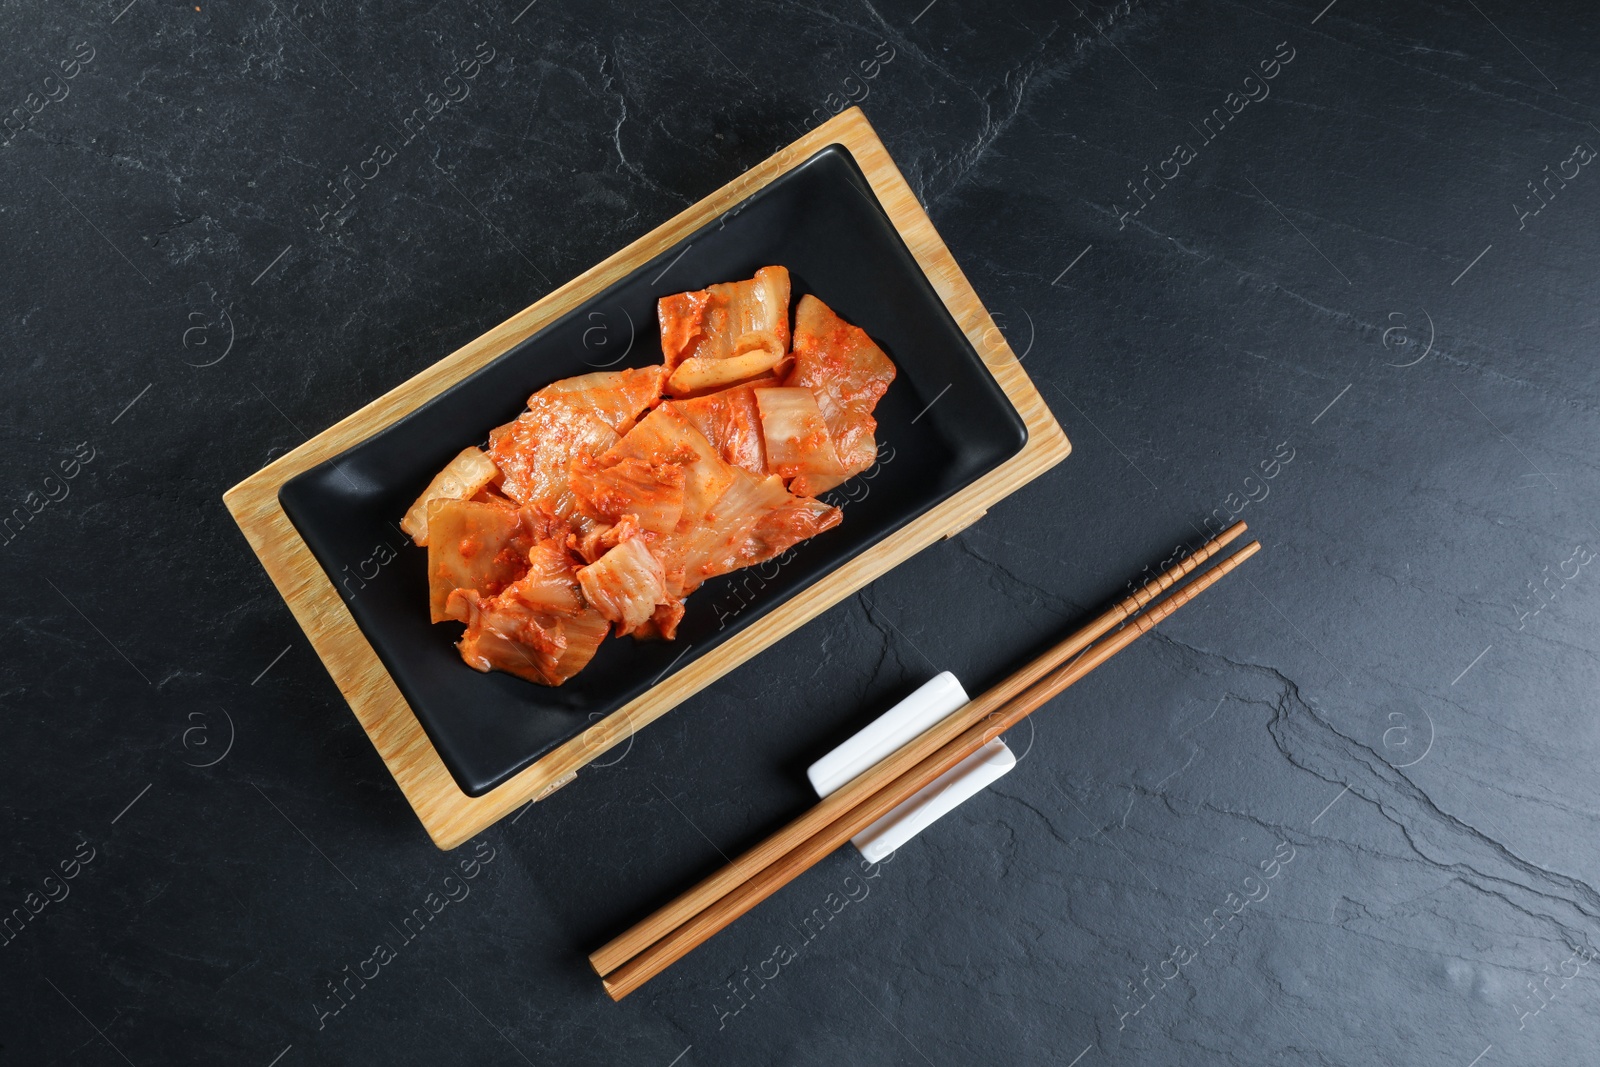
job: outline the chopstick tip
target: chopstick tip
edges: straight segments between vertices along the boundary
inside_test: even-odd
[[[1246,523],[1242,520],[1238,520],[1213,536],[1205,542],[1193,558],[1203,559],[1219,551],[1242,535],[1248,528]]]

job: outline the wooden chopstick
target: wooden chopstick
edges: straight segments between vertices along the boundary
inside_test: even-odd
[[[1246,525],[1239,521],[1180,563],[1163,571],[1094,620],[1004,680],[812,807],[806,814],[605,945],[588,958],[598,974],[606,977],[786,856],[802,843],[818,835],[841,817],[1072,658],[1216,554],[1244,532]]]
[[[1246,530],[1246,523],[1236,522],[1179,564],[1165,570],[1116,605],[894,753],[818,803],[781,833],[758,845],[596,951],[588,958],[597,973],[604,977],[767,866],[781,858],[798,843],[818,831],[999,706],[1078,653],[1212,557]]]
[[[1258,551],[1261,544],[1253,541],[1101,643],[1093,645],[1086,654],[1054,670],[1015,699],[990,713],[909,771],[785,855],[603,978],[604,987],[614,1000],[620,1000],[745,913],[974,752],[1095,669]]]

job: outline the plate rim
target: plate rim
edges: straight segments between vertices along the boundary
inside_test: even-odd
[[[348,444],[342,451],[285,480],[277,489],[278,502],[333,584],[339,582],[334,563],[316,548],[325,529],[319,521],[306,528],[312,516],[293,499],[297,485],[305,492],[307,479],[326,479],[356,452],[432,406],[518,354],[519,350],[604,300],[608,292],[693,246],[717,223],[712,219],[672,246],[632,268],[628,276],[572,305],[557,317],[427,399],[422,405]],[[583,731],[581,722],[573,724],[572,732],[533,754],[504,762],[507,768],[490,773],[463,761],[457,745],[461,733],[444,720],[448,712],[441,707],[441,698],[396,675],[404,654],[364,625],[353,599],[345,601],[359,629],[401,691],[453,779],[467,796],[482,796]],[[1027,445],[1028,427],[1005,392],[995,384],[988,399],[999,407],[991,414],[1004,421],[1005,443],[989,448],[989,458],[964,481],[948,486],[899,515],[856,553],[866,552],[1016,455]],[[845,166],[844,180],[851,183],[888,230],[889,238],[906,257],[908,267],[924,285],[926,281],[883,205],[873,197],[865,175],[845,145],[832,141],[769,182],[757,188],[726,213],[727,217],[742,214],[759,198],[773,194],[784,184],[803,179],[807,170],[832,160]],[[981,364],[982,358],[929,285],[926,293],[934,303],[931,314],[941,317],[954,331],[963,357]],[[778,602],[764,605],[758,613],[743,613],[736,629],[744,629],[796,596],[802,596],[849,559],[845,558]],[[715,652],[717,647],[700,648],[697,655],[689,656],[691,645],[645,688],[652,688],[674,673]],[[578,708],[573,711],[590,717],[618,712],[632,703],[632,698],[612,706]]]

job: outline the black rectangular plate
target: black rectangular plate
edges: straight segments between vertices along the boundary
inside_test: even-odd
[[[480,796],[691,662],[1019,452],[1028,439],[1024,423],[916,264],[848,150],[837,144],[826,147],[724,215],[384,430],[281,486],[279,502],[333,582],[463,792]],[[481,674],[464,664],[454,647],[461,624],[429,624],[425,553],[398,531],[398,520],[437,471],[465,446],[484,443],[490,429],[517,416],[531,393],[556,380],[597,370],[653,365],[662,361],[655,303],[663,295],[749,277],[769,263],[790,270],[794,299],[811,292],[884,347],[899,375],[877,408],[879,465],[826,496],[845,510],[842,525],[792,549],[781,564],[771,563],[710,581],[690,597],[676,642],[647,642],[610,638],[586,669],[559,689],[545,688],[502,673]]]

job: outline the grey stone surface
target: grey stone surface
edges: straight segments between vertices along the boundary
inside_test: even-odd
[[[1595,1059],[1600,862],[1596,852],[1596,622],[1600,620],[1596,327],[1596,13],[1587,5],[1288,3],[741,5],[287,3],[0,4],[9,60],[0,76],[0,300],[5,336],[0,495],[25,515],[4,532],[0,912],[23,911],[0,948],[0,1062],[24,1064],[1150,1064],[1589,1063]],[[868,114],[1075,443],[1073,456],[959,537],[930,548],[644,731],[620,757],[452,856],[432,847],[219,501],[223,489],[675,213],[863,92]],[[1239,511],[1266,546],[1258,560],[1017,731],[1018,770],[874,871],[840,852],[621,1006],[606,1000],[583,957],[600,942],[803,807],[805,765],[939,668],[982,688],[1185,542],[1219,509]],[[325,217],[332,183],[371,159],[353,200]],[[442,908],[415,934],[403,921],[429,897]]]

